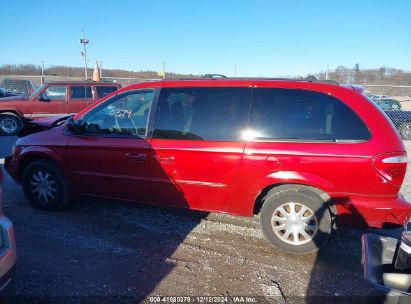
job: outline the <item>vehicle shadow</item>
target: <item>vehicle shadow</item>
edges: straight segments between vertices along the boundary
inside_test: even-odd
[[[7,208],[7,213],[14,222],[18,249],[18,265],[14,284],[0,299],[1,303],[138,303],[153,295],[170,296],[180,295],[185,286],[166,278],[176,269],[177,260],[174,256],[177,249],[188,237],[192,231],[209,213],[180,209],[190,207],[180,186],[164,172],[161,183],[168,183],[167,194],[180,203],[176,206],[164,207],[85,197],[77,197],[75,205],[61,212],[49,212],[37,210],[28,205],[23,197]],[[154,164],[159,171],[161,164]],[[160,286],[161,294],[155,292]]]
[[[353,205],[348,203],[348,213],[339,215],[335,224],[339,228],[333,231],[333,236],[329,239],[325,245],[319,248],[310,275],[310,280],[307,287],[306,294],[306,303],[314,304],[321,303],[383,303],[384,299],[383,295],[371,288],[363,278],[363,274],[361,260],[361,235],[365,229],[351,229],[343,227],[348,223],[358,228],[362,228],[366,227],[366,222],[361,214]],[[320,218],[323,216],[326,209],[320,209],[321,213],[316,215]]]
[[[15,136],[11,136],[1,135],[0,133],[0,159],[5,158],[3,157],[9,156],[11,152],[11,148],[17,139],[17,137]]]

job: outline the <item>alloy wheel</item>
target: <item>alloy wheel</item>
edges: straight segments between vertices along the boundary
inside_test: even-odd
[[[313,211],[308,207],[299,203],[289,202],[278,207],[273,213],[271,220],[271,224],[273,231],[283,242],[294,245],[302,245],[311,241],[315,236],[318,230],[318,221]]]
[[[39,202],[43,202],[48,203],[56,198],[57,186],[56,181],[53,176],[46,172],[42,171],[38,171],[31,176],[30,185],[32,193]]]

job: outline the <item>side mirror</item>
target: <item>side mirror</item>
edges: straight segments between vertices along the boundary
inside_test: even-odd
[[[75,123],[73,117],[69,117],[66,122],[67,129],[72,132],[74,132],[75,128]]]
[[[68,117],[66,124],[67,128],[70,132],[78,134],[83,133],[85,126],[85,122],[81,119],[80,119],[76,121],[72,118],[74,117],[70,117],[69,119]]]

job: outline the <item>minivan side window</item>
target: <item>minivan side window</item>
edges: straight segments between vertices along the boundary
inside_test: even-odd
[[[260,88],[254,89],[252,107],[249,127],[256,139],[301,140],[328,140],[332,141],[345,140],[354,140],[365,141],[370,139],[371,135],[367,127],[354,111],[342,102],[331,96],[322,93],[304,90],[288,89],[273,89]]]
[[[85,128],[84,133],[87,134],[104,135],[120,137],[145,137],[147,129],[149,113],[154,95],[154,90],[148,89],[150,90],[143,90],[127,92],[111,97],[88,112],[82,118],[85,123]]]
[[[247,123],[251,92],[251,88],[166,88],[161,90],[158,103],[155,117],[153,138],[162,139],[197,140],[220,141],[237,141],[241,140],[241,131],[245,129]]]

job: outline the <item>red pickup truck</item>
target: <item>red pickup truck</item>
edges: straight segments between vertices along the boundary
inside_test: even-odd
[[[60,81],[58,82],[49,82],[45,83],[29,96],[27,95],[13,96],[0,99],[0,134],[7,135],[16,135],[22,127],[25,121],[61,114],[76,114],[97,100],[122,87],[118,83],[100,82],[80,81],[74,82]]]

